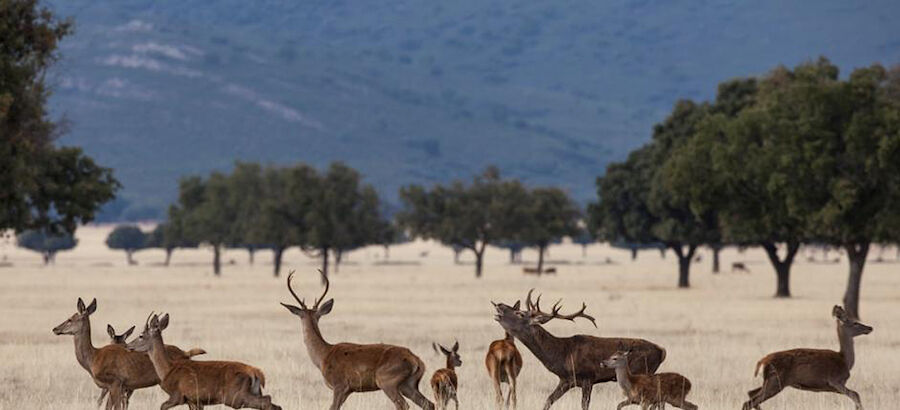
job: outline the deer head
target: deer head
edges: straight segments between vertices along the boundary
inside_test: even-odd
[[[329,313],[332,309],[334,300],[330,299],[320,306],[320,304],[327,294],[330,286],[330,283],[326,275],[320,269],[319,271],[325,283],[325,289],[319,298],[315,299],[311,308],[305,304],[305,300],[299,297],[292,287],[292,279],[295,272],[291,271],[288,276],[287,281],[287,287],[291,294],[300,306],[297,306],[281,303],[288,311],[304,320],[310,320],[314,324],[318,322],[319,318]]]
[[[161,319],[157,315],[152,312],[145,323],[145,328],[139,336],[125,345],[127,350],[141,352],[149,352],[153,344],[154,339],[161,336],[162,331],[166,329],[169,323],[169,315],[165,314]]]
[[[54,334],[59,335],[74,335],[82,330],[90,315],[96,311],[97,303],[96,299],[93,299],[91,303],[86,308],[82,299],[78,297],[77,306],[77,311],[68,319],[53,329]]]
[[[498,314],[494,317],[504,329],[514,334],[523,332],[528,330],[533,326],[542,325],[554,319],[562,319],[572,321],[580,317],[588,320],[596,327],[595,319],[591,316],[585,313],[586,308],[586,304],[583,303],[581,310],[572,314],[564,315],[560,313],[561,307],[561,300],[556,302],[553,306],[550,313],[542,311],[540,307],[540,294],[535,302],[532,301],[533,288],[528,293],[526,299],[526,310],[520,310],[520,303],[516,302],[513,306],[509,306],[502,303],[493,303]]]
[[[135,326],[132,326],[121,335],[117,335],[112,325],[108,324],[107,327],[107,332],[110,337],[113,344],[125,345],[129,336],[130,336],[135,329]]]
[[[842,307],[837,305],[833,307],[832,315],[837,320],[838,324],[843,332],[850,337],[854,337],[871,333],[874,329],[872,327],[864,324],[855,319],[849,317],[848,315]]]
[[[447,359],[447,367],[449,368],[458,367],[462,365],[461,357],[458,352],[459,346],[458,340],[452,347],[453,348],[448,349],[441,345],[440,344],[432,343],[432,346],[435,351],[440,353],[444,355]]]
[[[602,361],[601,366],[608,368],[613,368],[626,367],[628,364],[628,360],[631,353],[631,349],[626,349],[625,346],[620,343],[617,351],[610,356],[606,359]]]

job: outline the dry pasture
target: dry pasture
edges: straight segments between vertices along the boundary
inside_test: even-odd
[[[484,279],[474,280],[472,265],[454,265],[451,250],[422,241],[391,248],[389,265],[384,263],[382,247],[370,247],[350,253],[332,280],[333,311],[320,322],[327,341],[382,342],[409,346],[429,367],[419,390],[432,397],[427,381],[433,371],[444,365],[444,357],[431,351],[433,340],[447,345],[459,339],[463,365],[457,369],[460,381],[459,399],[462,409],[491,409],[494,395],[483,361],[488,344],[504,334],[492,318],[491,300],[513,302],[535,286],[547,302],[562,298],[567,308],[578,308],[583,300],[598,322],[598,330],[585,321],[550,323],[546,328],[558,335],[584,334],[642,337],[664,346],[669,354],[659,371],[676,371],[690,378],[694,387],[688,399],[705,409],[739,409],[749,389],[758,387],[762,379],[752,377],[755,362],[768,352],[795,347],[838,348],[834,321],[830,317],[831,307],[840,301],[846,277],[847,264],[814,264],[799,258],[793,272],[791,300],[773,300],[774,275],[762,252],[752,249],[742,254],[731,248],[722,253],[723,274],[711,275],[709,251],[692,269],[692,290],[676,290],[676,262],[673,254],[662,260],[658,251],[645,251],[632,263],[628,252],[594,244],[583,259],[580,246],[569,244],[551,247],[549,258],[560,272],[554,276],[522,275],[521,266],[507,265],[508,254],[501,249],[488,249]],[[308,358],[302,342],[299,321],[277,303],[292,301],[282,278],[272,278],[269,252],[258,252],[255,266],[248,265],[246,251],[230,250],[224,254],[223,277],[212,277],[209,249],[175,251],[170,268],[159,266],[164,252],[153,250],[136,253],[139,266],[126,266],[124,252],[110,251],[103,242],[111,226],[90,226],[78,230],[79,248],[58,255],[56,266],[41,267],[40,255],[15,248],[11,241],[0,242],[0,259],[6,254],[12,266],[0,267],[0,408],[93,409],[99,390],[75,360],[71,336],[54,336],[50,330],[74,312],[77,297],[99,299],[92,323],[95,347],[108,343],[107,322],[119,329],[141,324],[151,309],[172,315],[165,341],[183,348],[202,347],[209,353],[198,358],[237,360],[260,367],[267,373],[267,392],[284,409],[322,409],[330,403],[331,393]],[[864,322],[876,328],[872,334],[857,339],[857,362],[848,386],[858,391],[867,409],[895,409],[900,398],[900,264],[889,261],[866,266],[861,311]],[[539,409],[557,380],[519,343],[525,361],[519,380],[519,409]],[[764,408],[808,410],[853,408],[850,399],[834,394],[788,390],[766,403]],[[294,250],[286,254],[285,269],[297,269],[296,287],[309,300],[321,292],[315,269],[319,263]],[[608,383],[594,387],[592,409],[611,409],[623,398],[616,384]],[[392,409],[382,392],[351,395],[344,409]],[[166,396],[157,387],[135,391],[131,409],[156,409]],[[570,391],[553,409],[579,409],[580,390]],[[753,274],[728,273],[733,261],[745,261]],[[525,262],[537,259],[534,252],[525,251]]]

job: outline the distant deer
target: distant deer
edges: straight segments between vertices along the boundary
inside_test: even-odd
[[[734,272],[739,272],[750,273],[750,270],[747,268],[745,263],[741,262],[733,262],[732,265],[731,271]]]
[[[129,399],[134,390],[156,385],[159,380],[147,355],[127,351],[123,345],[111,344],[98,349],[93,346],[91,335],[90,315],[96,311],[97,303],[95,298],[86,308],[83,301],[80,297],[77,302],[77,312],[52,330],[57,335],[74,335],[76,360],[91,376],[97,386],[101,388],[101,395],[97,402],[99,406],[108,390],[109,394],[106,409],[127,409]],[[166,352],[174,360],[182,360],[190,358],[189,354],[174,346],[167,345]],[[192,355],[203,353],[202,349],[191,349]]]
[[[493,382],[497,407],[502,408],[504,401],[502,393],[501,383],[505,382],[509,384],[508,392],[505,402],[505,407],[509,408],[511,403],[513,409],[517,408],[516,385],[516,380],[522,367],[523,363],[521,355],[515,345],[514,338],[509,332],[505,332],[505,339],[495,340],[490,345],[485,359],[485,363],[488,372]],[[520,303],[518,300],[512,308],[519,309]]]
[[[615,370],[617,382],[625,394],[627,399],[618,404],[617,410],[629,405],[640,405],[644,410],[651,409],[663,409],[666,403],[687,410],[696,410],[698,406],[684,399],[691,389],[691,382],[682,375],[675,373],[660,373],[651,375],[645,374],[632,374],[629,368],[629,359],[630,351],[624,350],[615,353],[608,359],[602,362],[604,366]]]
[[[300,318],[305,343],[309,357],[315,366],[320,370],[327,385],[333,392],[332,410],[338,410],[350,394],[356,392],[367,392],[381,390],[386,394],[398,409],[407,409],[408,405],[404,397],[408,398],[421,408],[428,410],[434,410],[434,405],[418,391],[418,385],[425,372],[425,364],[407,348],[383,344],[361,344],[345,343],[331,344],[324,340],[318,325],[319,319],[331,311],[334,300],[330,299],[320,306],[329,289],[330,283],[327,277],[319,270],[326,287],[321,296],[315,300],[311,308],[293,291],[291,284],[294,272],[289,273],[287,280],[287,288],[300,307],[281,303],[285,308]]]
[[[246,407],[264,410],[282,410],[279,406],[272,403],[270,396],[262,394],[262,389],[265,385],[265,376],[260,369],[242,363],[230,361],[196,361],[188,360],[174,361],[169,358],[163,341],[162,332],[167,328],[169,321],[168,313],[161,318],[155,314],[151,314],[146,323],[143,332],[135,339],[127,344],[126,348],[131,351],[145,353],[149,358],[157,375],[160,379],[160,387],[170,396],[159,408],[165,410],[180,405],[186,404],[192,409],[202,409],[203,406],[221,404],[237,409]]]
[[[444,346],[433,344],[433,348],[437,351],[443,354],[446,358],[446,367],[436,370],[431,379],[431,385],[434,392],[436,409],[446,409],[449,400],[453,400],[455,405],[456,410],[458,410],[458,400],[457,396],[458,386],[458,379],[454,368],[462,366],[462,361],[458,352],[459,344],[457,340],[450,350],[444,347]]]
[[[533,289],[527,294],[525,311],[503,304],[494,304],[497,312],[496,319],[505,330],[521,341],[541,362],[548,370],[559,378],[557,386],[547,399],[544,406],[545,410],[549,409],[553,403],[573,387],[580,387],[582,391],[582,409],[588,409],[594,384],[615,380],[615,372],[611,369],[603,367],[601,363],[615,353],[620,345],[632,350],[634,355],[629,367],[632,373],[653,374],[666,357],[665,349],[645,340],[621,338],[602,338],[585,335],[560,338],[549,333],[540,326],[554,319],[562,319],[572,321],[580,317],[588,320],[596,326],[595,319],[585,313],[586,303],[579,312],[568,315],[560,314],[559,302],[555,303],[550,314],[540,310],[540,296],[534,304],[531,299]]]
[[[523,273],[526,274],[534,274],[538,275],[545,274],[556,274],[557,272],[556,268],[555,267],[551,267],[545,268],[541,271],[538,270],[538,268],[527,267],[523,267]]]
[[[862,410],[859,394],[845,386],[855,361],[853,337],[871,333],[873,328],[849,317],[842,307],[834,305],[832,313],[837,323],[837,331],[840,348],[839,352],[821,349],[795,349],[773,353],[764,357],[757,363],[755,375],[762,369],[764,381],[762,387],[748,391],[750,400],[743,404],[743,410],[760,409],[759,405],[780,392],[786,387],[792,387],[802,390],[821,392],[834,392],[848,396],[855,404],[857,410]]]

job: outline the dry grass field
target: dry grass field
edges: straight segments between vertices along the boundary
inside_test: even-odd
[[[354,251],[333,277],[331,295],[335,300],[334,310],[320,322],[327,341],[382,342],[407,346],[428,364],[427,377],[443,364],[443,357],[431,351],[431,342],[461,342],[460,397],[462,409],[492,409],[493,394],[483,362],[487,344],[504,334],[492,318],[491,300],[513,302],[533,287],[544,293],[546,301],[562,298],[568,308],[577,308],[583,300],[597,319],[599,330],[585,321],[552,323],[546,327],[556,335],[587,334],[646,338],[668,349],[661,371],[677,371],[692,379],[694,389],[688,398],[706,409],[737,409],[746,398],[746,391],[761,384],[753,375],[755,362],[767,352],[796,347],[838,348],[834,321],[830,318],[831,306],[840,301],[846,276],[846,262],[828,265],[800,260],[794,268],[792,300],[773,300],[774,275],[760,250],[723,252],[724,274],[711,275],[709,253],[692,269],[692,290],[677,290],[674,254],[663,260],[657,251],[642,252],[636,262],[630,261],[628,253],[601,245],[591,246],[585,259],[577,245],[552,246],[549,258],[560,271],[557,276],[522,276],[521,267],[508,265],[506,251],[489,249],[484,278],[476,281],[470,264],[454,265],[451,250],[428,243],[418,242],[391,248],[389,264],[383,263],[383,249],[375,247]],[[227,251],[223,277],[212,277],[209,250],[176,251],[170,268],[159,266],[164,253],[154,250],[137,253],[138,266],[126,266],[124,253],[109,251],[103,242],[110,227],[88,227],[78,230],[79,248],[58,255],[56,266],[41,267],[39,255],[14,248],[10,241],[0,244],[0,252],[12,265],[0,269],[0,408],[92,409],[99,391],[75,360],[72,336],[53,336],[51,329],[74,313],[77,297],[98,299],[98,310],[92,317],[94,345],[107,344],[106,323],[120,330],[141,324],[151,309],[172,314],[165,341],[185,348],[201,347],[209,352],[200,358],[238,360],[258,366],[268,374],[267,392],[285,409],[322,409],[330,404],[330,392],[309,360],[302,342],[299,320],[277,303],[292,301],[282,278],[272,278],[269,253],[259,252],[254,266],[248,265],[246,251]],[[858,391],[867,409],[897,409],[900,387],[900,264],[871,262],[866,268],[861,313],[874,332],[856,339],[858,360],[848,386]],[[520,343],[525,362],[519,384],[520,409],[539,409],[557,381]],[[853,409],[850,399],[833,394],[787,390],[763,406],[768,409]],[[321,291],[315,269],[318,264],[294,249],[286,255],[286,269],[298,270],[297,288],[310,299]],[[390,409],[390,402],[381,392],[351,395],[344,409]],[[594,388],[592,409],[613,409],[622,396],[617,386],[609,383]],[[132,399],[132,409],[156,409],[165,397],[158,387],[136,391]],[[580,402],[580,391],[572,390],[553,409],[576,409]],[[752,274],[728,274],[732,261],[746,262]],[[430,387],[424,381],[419,388],[430,398]],[[526,251],[524,259],[533,261],[537,255]],[[602,263],[608,256],[615,264]]]

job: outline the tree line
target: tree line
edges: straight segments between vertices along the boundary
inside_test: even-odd
[[[590,206],[590,226],[604,239],[643,243],[662,243],[678,255],[680,287],[689,287],[690,261],[699,245],[718,248],[724,245],[761,246],[776,272],[776,297],[790,297],[790,270],[801,244],[822,244],[845,250],[850,268],[843,302],[850,316],[857,317],[862,274],[872,243],[896,243],[900,238],[900,68],[886,69],[878,64],[854,70],[847,78],[840,78],[838,67],[824,58],[790,68],[779,66],[764,76],[735,79],[720,84],[714,102],[679,101],[665,120],[654,127],[651,142],[632,152],[625,161],[609,164],[605,175],[597,179],[598,201]]]

